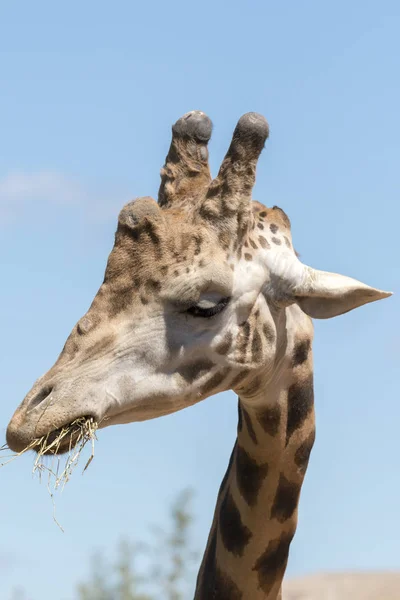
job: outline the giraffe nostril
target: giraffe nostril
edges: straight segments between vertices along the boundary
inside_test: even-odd
[[[50,385],[46,385],[48,386],[45,386],[30,400],[29,405],[29,409],[32,409],[39,405],[42,402],[49,397],[54,387],[54,386]]]

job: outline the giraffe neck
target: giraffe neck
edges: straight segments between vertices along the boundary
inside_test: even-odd
[[[237,437],[225,476],[220,487],[212,526],[197,582],[195,600],[279,600],[290,547],[297,525],[297,510],[300,492],[315,435],[312,376],[312,368],[301,363],[300,368],[291,369],[285,382],[278,385],[270,384],[250,399],[242,395],[239,399],[239,416]]]

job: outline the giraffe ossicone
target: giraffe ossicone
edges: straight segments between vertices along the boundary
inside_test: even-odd
[[[173,127],[171,144],[162,170],[158,201],[143,197],[127,204],[120,212],[114,246],[108,259],[104,280],[86,314],[72,330],[58,359],[48,372],[37,381],[13,415],[6,432],[10,448],[19,452],[34,440],[83,417],[91,417],[103,427],[155,418],[184,409],[218,392],[231,389],[239,394],[238,435],[218,497],[213,522],[197,582],[195,600],[275,600],[279,598],[290,546],[296,527],[300,491],[315,436],[313,396],[312,340],[313,330],[311,318],[329,318],[391,295],[343,275],[318,271],[302,263],[293,248],[289,217],[278,207],[269,208],[252,200],[257,162],[270,130],[263,116],[250,112],[240,119],[216,179],[212,180],[208,163],[208,144],[212,129],[210,118],[198,110],[185,114]],[[68,450],[69,440],[65,439],[58,452]]]

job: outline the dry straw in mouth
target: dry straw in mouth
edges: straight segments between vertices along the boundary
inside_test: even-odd
[[[4,462],[0,462],[0,468],[11,462],[28,451],[33,449],[36,453],[32,474],[38,473],[40,481],[43,473],[47,472],[48,476],[47,487],[53,503],[53,518],[62,531],[63,531],[55,516],[54,492],[61,488],[61,492],[72,475],[73,470],[77,467],[81,453],[88,442],[91,442],[91,454],[83,470],[83,473],[87,469],[94,457],[94,443],[96,439],[96,431],[99,425],[91,418],[82,417],[77,419],[70,424],[57,430],[55,438],[53,432],[34,440],[24,449],[21,452],[2,457],[9,459]],[[60,467],[60,457],[56,455],[62,443],[69,435],[69,447],[68,452],[64,458],[65,460],[62,470]],[[44,465],[43,456],[54,455],[50,465]],[[0,451],[6,451],[9,449],[7,445],[0,447]]]

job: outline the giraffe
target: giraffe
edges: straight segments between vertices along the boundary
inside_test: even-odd
[[[72,330],[55,364],[35,383],[10,420],[6,434],[9,447],[19,452],[35,438],[48,434],[82,416],[94,418],[103,427],[151,419],[181,410],[226,389],[238,394],[238,418],[237,435],[228,466],[217,497],[213,521],[197,579],[195,600],[274,600],[282,598],[281,587],[297,525],[299,497],[315,437],[312,348],[314,319],[328,319],[391,295],[343,275],[316,270],[302,263],[293,247],[290,219],[280,207],[269,208],[252,199],[257,162],[270,132],[266,119],[255,112],[241,116],[216,179],[212,179],[208,162],[208,145],[212,131],[211,119],[201,111],[188,112],[172,126],[172,139],[161,175],[158,202],[147,196],[125,204],[119,215],[115,241],[107,263],[104,279],[89,309]],[[70,441],[65,438],[58,451],[66,451]]]

